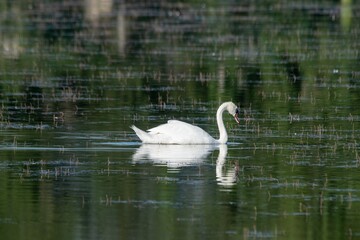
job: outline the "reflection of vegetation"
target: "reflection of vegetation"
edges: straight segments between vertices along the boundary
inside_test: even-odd
[[[7,58],[2,60],[3,72],[16,84],[8,85],[4,81],[1,88],[8,93],[24,92],[20,87],[28,84],[27,91],[37,88],[37,93],[27,93],[27,99],[16,99],[23,104],[35,104],[28,100],[29,96],[37,103],[40,114],[46,108],[53,112],[64,111],[64,106],[72,110],[80,105],[85,107],[89,104],[104,104],[93,100],[106,98],[118,100],[104,103],[108,105],[118,104],[133,105],[148,101],[147,92],[123,91],[130,88],[137,89],[144,87],[152,89],[169,85],[180,86],[185,91],[151,91],[150,100],[153,105],[161,102],[174,103],[181,101],[211,101],[231,98],[266,110],[277,108],[289,112],[288,105],[301,99],[307,112],[312,108],[316,111],[319,105],[328,105],[330,99],[322,96],[327,94],[327,88],[338,86],[336,92],[346,96],[349,91],[348,86],[355,82],[352,74],[356,69],[357,52],[351,50],[357,47],[355,25],[345,24],[349,31],[341,31],[340,15],[335,6],[327,5],[322,8],[310,8],[299,6],[278,5],[269,12],[264,12],[262,7],[249,5],[239,6],[197,6],[191,9],[189,5],[152,6],[146,11],[133,5],[114,6],[113,14],[123,14],[122,22],[115,21],[110,8],[105,8],[90,18],[88,13],[95,11],[83,8],[78,3],[64,4],[34,5],[31,13],[25,17],[26,22],[22,23],[19,17],[25,14],[11,14],[17,33],[10,33],[18,38],[22,45],[17,48],[28,49],[18,56],[18,62],[12,65]],[[4,12],[25,11],[18,6],[6,6]],[[122,47],[127,46],[126,54],[123,49],[117,50],[119,37],[121,41],[128,41]],[[110,24],[112,22],[119,24],[122,32],[120,37],[116,25]],[[74,103],[61,106],[57,105],[58,101]],[[319,97],[318,104],[306,104]],[[9,97],[5,97],[3,101],[13,104]],[[34,121],[48,121],[40,116]],[[12,74],[17,69],[24,74]],[[357,91],[351,91],[350,95],[358,95]],[[87,4],[88,8],[97,7],[93,4]],[[349,2],[344,1],[345,6],[349,6]],[[4,38],[10,34],[3,32]],[[345,17],[350,18],[351,14],[347,13]],[[123,34],[124,28],[129,32]],[[84,11],[87,17],[82,18]],[[273,101],[274,97],[281,101]]]
[[[193,109],[212,117],[207,108],[215,109],[219,101],[231,99],[240,103],[246,113],[245,126],[239,129],[246,134],[245,145],[252,147],[250,155],[255,159],[272,161],[277,176],[265,176],[255,169],[249,179],[257,176],[270,186],[274,179],[292,182],[292,187],[261,191],[258,208],[270,204],[287,211],[298,209],[303,215],[310,211],[324,221],[341,225],[338,219],[333,220],[314,211],[332,210],[331,199],[336,193],[318,188],[327,181],[322,166],[338,160],[337,153],[358,163],[358,139],[360,92],[359,75],[359,19],[352,11],[351,1],[342,0],[339,6],[329,1],[292,3],[254,2],[243,4],[224,4],[214,0],[205,4],[190,0],[181,4],[160,2],[149,4],[117,3],[107,0],[105,6],[99,9],[95,1],[48,1],[32,3],[25,1],[0,3],[2,29],[0,33],[0,129],[13,128],[24,134],[19,138],[4,136],[4,143],[20,141],[24,144],[39,141],[40,145],[65,145],[78,144],[77,139],[55,140],[52,132],[47,133],[39,131],[44,126],[49,128],[64,125],[65,131],[82,130],[127,130],[133,119],[134,109],[138,110],[143,119],[150,119],[164,109],[164,104],[169,105],[169,112],[159,113],[184,117],[197,116]],[[5,186],[12,176],[2,176],[1,181],[8,194],[1,197],[1,202],[11,202],[15,209],[22,205],[11,196],[31,196],[35,192],[45,193],[44,182],[34,183],[35,189],[24,189],[23,185]],[[30,203],[15,211],[28,216],[41,214],[44,218],[53,218],[58,210],[52,205],[57,199],[49,199],[40,206]],[[226,196],[226,201],[236,202],[240,198],[252,203],[252,187],[259,186],[263,182],[250,180],[244,190]],[[286,191],[310,196],[308,202],[278,201],[279,206],[268,200],[274,195],[286,194]],[[303,186],[291,177],[292,171],[312,177],[315,190]],[[123,186],[124,192],[134,198],[141,197],[141,191],[147,183]],[[248,214],[248,205],[231,207],[226,213],[230,219],[240,220],[236,213]],[[176,201],[176,196],[161,196],[168,186],[153,183],[154,195]],[[30,156],[37,161],[59,156],[51,152]],[[26,154],[8,152],[2,156],[30,161]],[[291,228],[296,228],[300,221],[280,220]],[[208,223],[213,225],[211,207],[207,205],[206,214]],[[99,198],[100,190],[83,194],[90,198]],[[299,223],[305,228],[312,224],[312,218]],[[350,181],[348,189],[358,189],[356,181]],[[305,164],[319,164],[313,173]],[[343,204],[335,203],[335,208],[344,208],[344,215],[348,213]],[[306,150],[314,159],[303,159]],[[88,184],[97,187],[102,184],[94,180]],[[166,209],[169,215],[177,213],[177,209]],[[335,179],[342,179],[341,174],[331,172]],[[328,200],[323,209],[319,203],[322,199]],[[130,218],[135,210],[124,209]],[[86,210],[73,213],[80,215]],[[244,232],[255,231],[244,228]]]

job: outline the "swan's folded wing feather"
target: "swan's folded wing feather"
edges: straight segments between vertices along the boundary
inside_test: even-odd
[[[156,136],[162,142],[174,143],[179,144],[183,144],[206,143],[213,143],[214,139],[210,135],[200,128],[196,126],[180,121],[175,120],[170,120],[165,124],[163,124],[148,130],[149,134],[154,137]]]
[[[202,131],[203,130],[198,127],[178,120],[169,120],[167,123],[159,125],[159,126],[149,129],[147,131],[154,134],[175,134],[179,133],[181,134],[183,130],[191,130],[197,128],[198,128]]]

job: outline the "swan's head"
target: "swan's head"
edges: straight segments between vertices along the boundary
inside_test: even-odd
[[[227,109],[228,112],[233,116],[234,116],[235,121],[239,124],[240,123],[239,114],[240,110],[234,103],[230,102],[229,102],[226,109]]]

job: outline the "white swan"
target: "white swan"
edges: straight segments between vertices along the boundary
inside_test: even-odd
[[[226,109],[231,115],[233,115],[237,123],[240,121],[238,117],[239,110],[235,104],[231,102],[224,102],[218,109],[216,115],[217,123],[220,135],[219,140],[215,139],[202,129],[198,127],[181,121],[175,120],[170,120],[166,123],[150,129],[145,132],[133,125],[132,128],[143,143],[158,144],[224,144],[228,141],[228,136],[223,122],[222,115]]]

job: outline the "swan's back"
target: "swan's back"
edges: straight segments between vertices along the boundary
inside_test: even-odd
[[[145,132],[133,126],[133,128],[141,140],[145,143],[168,144],[214,144],[218,142],[202,129],[198,127],[181,121],[175,120],[170,120],[165,124],[163,124],[156,127],[150,129]]]

